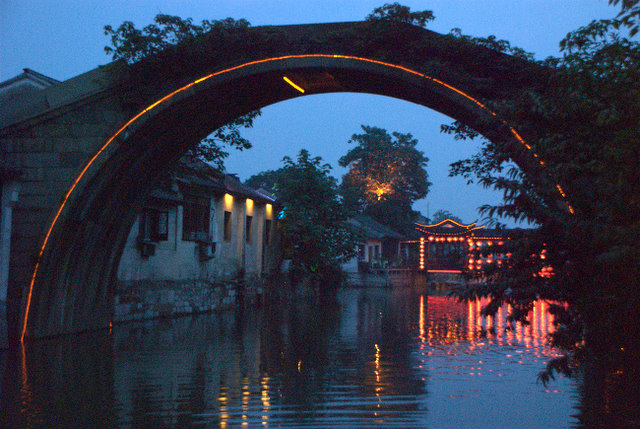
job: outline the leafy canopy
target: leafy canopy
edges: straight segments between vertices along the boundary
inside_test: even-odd
[[[384,4],[383,6],[375,8],[372,13],[366,17],[366,21],[382,21],[396,23],[405,23],[425,28],[427,23],[435,19],[432,11],[411,12],[410,8],[396,2],[392,4]]]
[[[283,208],[279,216],[283,238],[283,246],[286,258],[291,259],[294,269],[306,274],[318,274],[321,278],[324,274],[334,272],[337,267],[355,254],[356,237],[347,222],[347,213],[339,197],[336,179],[330,175],[331,166],[323,164],[321,157],[311,157],[308,151],[303,149],[299,153],[296,160],[287,157],[283,158],[284,166],[277,170],[260,173],[248,179],[246,183],[255,186],[271,185],[279,203]]]
[[[545,163],[544,177],[527,177],[510,163],[510,159],[499,146],[487,142],[480,153],[453,165],[451,174],[459,174],[503,192],[503,204],[482,207],[483,213],[533,221],[539,228],[520,232],[509,244],[512,256],[505,268],[491,272],[496,284],[467,288],[461,296],[467,298],[486,296],[492,300],[486,311],[490,313],[504,303],[512,304],[514,319],[524,319],[534,300],[539,298],[570,303],[572,307],[551,306],[563,326],[556,337],[566,347],[580,349],[584,343],[599,353],[634,356],[640,352],[635,336],[624,333],[640,331],[640,151],[640,43],[624,36],[623,29],[629,29],[630,34],[638,25],[638,1],[623,2],[622,18],[594,21],[568,34],[560,44],[564,54],[559,58],[549,58],[538,63],[549,72],[544,88],[523,90],[508,101],[491,106],[515,128],[527,132],[529,144]],[[442,128],[462,139],[478,136],[461,124],[456,123]],[[573,210],[569,211],[553,186],[539,186],[544,183],[561,185]]]
[[[164,51],[171,49],[178,49],[182,45],[194,42],[197,38],[209,33],[222,34],[246,28],[251,24],[243,19],[237,21],[231,18],[211,21],[203,20],[200,25],[194,24],[191,18],[184,19],[174,16],[158,14],[152,23],[139,30],[131,21],[126,21],[115,29],[109,25],[104,26],[104,35],[110,36],[111,46],[106,46],[103,50],[115,60],[122,60],[129,64],[133,64],[152,57]],[[241,116],[216,130],[191,150],[187,154],[197,156],[213,165],[220,170],[224,169],[224,160],[230,155],[223,147],[227,146],[240,150],[251,149],[251,143],[241,135],[240,128],[251,128],[256,117],[260,115],[260,111],[255,111],[245,115]]]
[[[449,211],[448,210],[440,209],[435,212],[431,220],[431,223],[435,224],[443,221],[447,219],[448,219],[452,220],[461,224],[463,223],[461,219],[458,217],[454,215]]]
[[[395,132],[390,134],[382,128],[362,125],[363,134],[353,134],[349,142],[356,145],[340,158],[339,165],[350,169],[342,178],[341,190],[348,206],[354,211],[368,214],[379,222],[399,231],[406,233],[413,229],[412,224],[416,214],[411,209],[413,202],[426,196],[430,185],[426,168],[428,160],[424,153],[416,149],[418,141],[410,134]]]
[[[104,34],[111,38],[111,45],[104,48],[106,54],[111,55],[113,60],[124,60],[130,65],[143,59],[151,57],[161,52],[187,42],[194,40],[198,37],[213,31],[229,32],[237,29],[250,27],[250,23],[244,19],[236,20],[229,18],[211,21],[203,20],[200,25],[194,24],[191,18],[183,19],[177,16],[158,14],[154,19],[154,23],[138,30],[131,21],[125,21],[115,29],[109,25],[104,26]]]

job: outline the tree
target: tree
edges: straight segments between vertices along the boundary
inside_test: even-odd
[[[390,135],[383,128],[362,125],[363,134],[354,134],[349,142],[357,145],[340,158],[339,164],[350,169],[342,178],[341,190],[347,206],[353,211],[366,213],[381,223],[403,233],[411,233],[416,214],[412,209],[413,202],[426,196],[430,185],[426,169],[428,158],[416,148],[418,141],[409,134],[394,132]]]
[[[404,23],[414,25],[420,27],[425,28],[427,23],[435,19],[432,11],[411,12],[409,7],[396,3],[390,4],[386,4],[373,10],[373,12],[366,17],[366,21],[383,21],[397,23]]]
[[[496,145],[486,144],[481,153],[453,165],[452,173],[462,175],[503,192],[504,199],[501,205],[482,207],[484,213],[531,221],[540,226],[511,239],[512,256],[507,267],[494,273],[497,284],[466,289],[461,296],[467,298],[486,296],[492,299],[485,312],[491,313],[504,303],[512,304],[514,319],[524,319],[534,300],[541,298],[570,304],[569,309],[555,304],[551,309],[562,325],[556,332],[555,339],[579,356],[587,351],[607,360],[613,357],[631,363],[640,352],[636,336],[640,329],[640,122],[640,44],[625,37],[620,30],[626,28],[632,30],[638,26],[637,2],[623,2],[623,20],[597,20],[568,34],[560,44],[564,56],[538,62],[549,73],[543,89],[522,91],[507,102],[492,106],[513,128],[528,131],[531,148],[545,162],[544,177],[528,177],[510,163],[509,157]],[[477,136],[462,124],[455,123],[442,129],[461,138],[472,138]],[[543,381],[555,370],[567,368],[555,362],[543,376]]]
[[[248,179],[247,183],[262,183],[264,178],[273,179],[273,188],[279,204],[283,207],[279,217],[282,230],[285,258],[291,259],[294,272],[306,276],[321,278],[323,287],[335,286],[335,282],[331,283],[339,269],[339,265],[355,255],[356,236],[347,223],[347,214],[338,193],[337,180],[330,175],[331,167],[327,164],[321,164],[321,157],[311,157],[308,151],[303,149],[299,153],[295,161],[288,157],[283,158],[284,166],[278,170],[261,173]]]
[[[440,209],[433,214],[433,217],[431,221],[433,224],[441,222],[447,219],[449,219],[459,223],[462,224],[462,223],[461,219],[454,215],[450,212],[447,210]]]
[[[640,29],[640,0],[608,0],[611,5],[621,5],[621,10],[618,15],[618,19],[621,25],[629,28],[629,34],[631,37],[637,34]]]
[[[104,50],[114,61],[121,60],[130,65],[156,56],[162,52],[192,43],[198,38],[207,34],[226,33],[246,29],[250,24],[245,19],[238,20],[230,19],[209,21],[204,19],[200,25],[193,24],[192,18],[183,19],[175,16],[159,14],[154,18],[154,23],[138,30],[132,22],[126,21],[115,29],[109,25],[104,26],[104,34],[111,37],[111,46],[106,46]],[[246,114],[219,128],[192,149],[188,154],[197,156],[213,165],[220,170],[224,169],[223,162],[230,154],[222,147],[226,145],[239,150],[250,149],[252,144],[240,135],[240,128],[252,128],[254,119],[261,114],[259,110]]]
[[[250,178],[245,181],[245,184],[255,189],[263,189],[272,193],[275,195],[277,191],[276,186],[278,180],[281,175],[281,170],[266,170],[250,177]]]

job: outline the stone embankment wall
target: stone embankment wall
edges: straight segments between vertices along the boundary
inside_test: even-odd
[[[263,292],[263,281],[256,278],[250,278],[222,283],[211,283],[204,281],[148,281],[120,282],[116,291],[114,306],[113,323],[117,323],[158,318],[166,318],[199,313],[232,309],[237,305],[252,304],[261,301]]]
[[[382,287],[405,286],[424,286],[426,283],[425,274],[412,269],[373,269],[369,272],[347,272],[346,286],[355,287]]]
[[[461,274],[455,273],[429,273],[427,277],[427,287],[431,290],[437,292],[445,292],[455,288],[463,287],[466,283],[465,277]]]

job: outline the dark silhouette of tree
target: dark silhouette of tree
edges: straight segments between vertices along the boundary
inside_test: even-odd
[[[394,132],[390,135],[385,129],[369,126],[362,126],[363,134],[354,134],[349,142],[357,145],[340,158],[339,164],[350,169],[342,178],[341,190],[346,204],[352,211],[366,213],[379,222],[405,234],[413,230],[413,222],[417,213],[412,210],[412,203],[426,196],[430,185],[426,169],[428,158],[416,148],[418,141],[409,134]]]
[[[329,287],[337,285],[331,280],[339,280],[340,265],[355,254],[356,236],[347,222],[347,213],[338,192],[337,180],[330,175],[331,166],[323,164],[321,157],[311,157],[308,151],[303,149],[299,153],[295,161],[288,157],[283,158],[284,166],[277,170],[260,173],[248,179],[246,183],[254,185],[272,183],[271,187],[282,209],[278,216],[282,233],[285,258],[291,259],[294,272],[299,275],[317,277],[323,280],[322,287]]]
[[[114,61],[121,60],[131,64],[150,58],[168,49],[175,49],[188,44],[192,44],[197,38],[207,34],[227,33],[244,29],[250,25],[248,21],[229,18],[222,20],[203,20],[200,25],[194,24],[191,18],[184,19],[174,16],[159,14],[154,19],[154,23],[148,25],[141,29],[136,28],[132,22],[126,21],[115,29],[109,25],[104,26],[104,34],[110,36],[111,46],[106,46],[104,50]],[[240,128],[252,128],[254,119],[260,115],[260,111],[255,111],[245,115],[241,116],[216,130],[191,150],[188,154],[196,156],[212,164],[220,170],[224,169],[224,161],[230,154],[223,148],[227,146],[240,150],[251,149],[251,143],[240,134]]]
[[[640,349],[635,333],[640,332],[640,158],[640,43],[625,36],[624,32],[638,27],[638,1],[623,2],[622,19],[597,20],[568,34],[560,44],[563,54],[561,58],[549,58],[538,63],[549,73],[544,87],[515,94],[510,101],[491,106],[516,129],[533,131],[527,141],[545,166],[540,177],[528,177],[510,163],[510,159],[499,146],[488,142],[477,155],[453,165],[452,172],[503,192],[504,198],[502,204],[482,207],[482,213],[520,220],[525,219],[540,227],[522,232],[509,242],[512,255],[505,268],[494,273],[495,285],[468,288],[460,295],[465,298],[488,296],[492,301],[485,311],[493,312],[504,302],[512,305],[514,319],[525,319],[533,301],[540,298],[570,304],[569,309],[555,304],[550,308],[563,328],[556,331],[555,340],[574,351],[573,356],[584,356],[584,344],[601,359],[636,359]],[[460,138],[474,138],[478,135],[459,122],[442,128]],[[554,371],[572,367],[555,362],[542,377],[545,382]]]
[[[434,213],[432,218],[431,221],[433,224],[441,222],[447,219],[449,219],[459,223],[462,224],[462,220],[447,210],[440,209]]]
[[[425,28],[427,23],[435,19],[432,11],[411,12],[410,8],[396,2],[392,4],[385,4],[382,6],[374,9],[373,12],[366,17],[366,21],[384,21],[389,22],[410,24],[420,27]]]

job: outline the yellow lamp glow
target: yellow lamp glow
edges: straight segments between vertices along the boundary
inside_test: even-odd
[[[233,196],[229,194],[225,194],[224,197],[224,206],[225,210],[230,211],[233,205]]]

